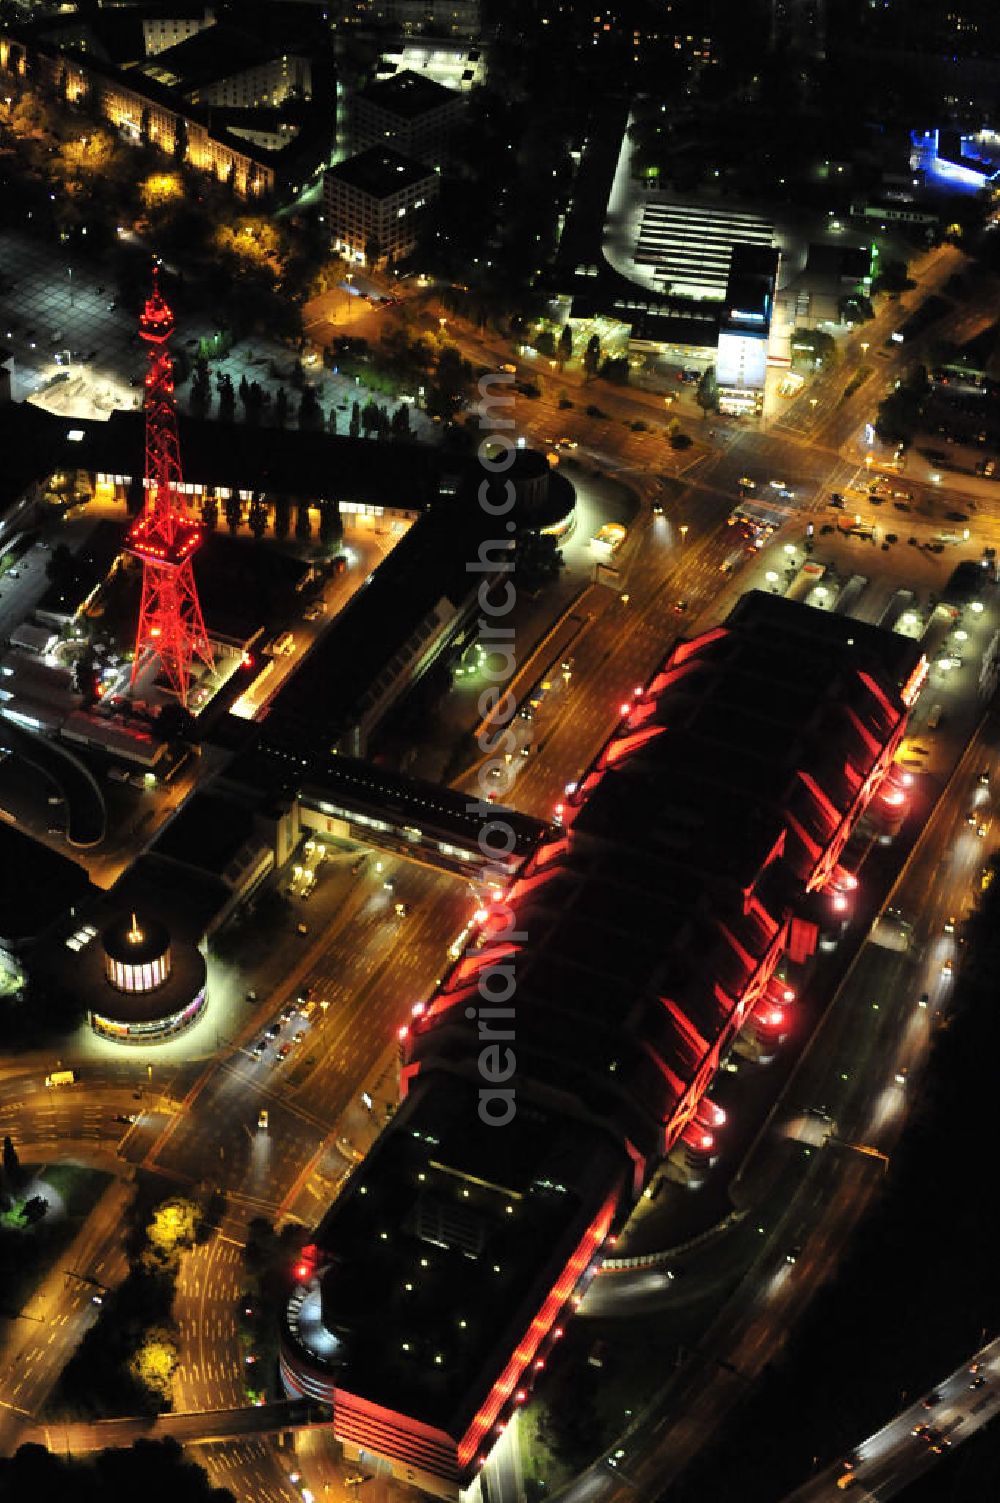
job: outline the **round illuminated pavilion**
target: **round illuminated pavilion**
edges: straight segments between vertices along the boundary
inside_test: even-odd
[[[81,985],[87,1001],[91,1026],[97,1034],[124,1043],[148,1043],[173,1037],[196,1020],[206,1003],[206,961],[194,944],[173,941],[167,925],[152,916],[140,917],[135,912],[120,916],[104,929],[99,945],[88,946],[81,956]]]

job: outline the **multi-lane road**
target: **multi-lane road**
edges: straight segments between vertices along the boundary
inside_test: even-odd
[[[846,1495],[860,1503],[883,1503],[935,1468],[952,1449],[975,1436],[1000,1413],[1000,1340],[993,1340],[943,1379],[929,1394],[895,1416],[878,1431],[857,1443],[842,1464],[832,1465],[786,1498],[786,1503],[830,1503]],[[854,1480],[846,1485],[848,1473]]]
[[[214,1178],[227,1193],[227,1214],[217,1235],[185,1260],[176,1307],[183,1343],[177,1409],[220,1410],[239,1402],[245,1379],[235,1322],[246,1223],[252,1215],[294,1214],[311,1225],[348,1169],[351,1149],[366,1148],[379,1124],[359,1095],[381,1083],[389,1094],[394,1032],[439,974],[448,944],[467,919],[471,894],[459,879],[386,858],[410,913],[399,919],[372,858],[360,874],[332,861],[309,914],[312,940],[285,939],[288,961],[283,982],[210,1064],[159,1070],[155,1105],[120,1146],[120,1156],[186,1184]],[[782,420],[761,433],[719,422],[714,445],[685,458],[684,482],[660,517],[646,508],[632,532],[617,580],[590,592],[591,624],[575,647],[573,677],[557,713],[538,715],[536,753],[520,777],[512,802],[548,818],[567,780],[578,777],[614,724],[633,687],[646,679],[676,635],[718,600],[721,563],[732,545],[722,524],[735,501],[739,475],[780,476],[796,491],[795,509],[812,513],[857,467],[837,450],[872,404],[869,390],[842,402],[843,368],[827,394],[790,405]],[[722,1357],[746,1375],[758,1370],[839,1250],[866,1201],[880,1164],[830,1143],[814,1160],[795,1194],[774,1218],[737,1300],[723,1311],[694,1369],[680,1373],[625,1445],[582,1476],[572,1492],[615,1494],[662,1483],[699,1446],[740,1388]],[[918,1057],[927,1020],[909,1012],[916,978],[905,976],[907,956],[862,953],[853,975],[865,990],[878,983],[890,999],[877,1039],[861,1049],[854,1030],[845,1028],[834,1049],[810,1050],[818,1075],[809,1088],[835,1113],[838,1138],[891,1144],[902,1113],[885,1108],[887,1030],[897,1029]],[[6,1110],[25,1147],[112,1133],[112,1107],[142,1076],[134,1062],[94,1068],[83,1091],[64,1103],[38,1097],[39,1061],[0,1080],[0,1120]],[[968,828],[957,829],[964,797],[950,788],[910,862],[922,872],[910,896],[916,923],[939,923],[939,907],[960,908],[971,867],[941,859]],[[284,1466],[261,1462],[261,1441],[213,1454],[212,1473],[248,1499],[288,1497]],[[303,1041],[293,1043],[303,1024],[293,1017],[259,1057],[248,1046],[307,987],[327,1009],[315,1008]],[[12,1434],[44,1398],[45,1381],[28,1393],[0,1383]],[[635,464],[646,472],[663,464],[662,442],[634,434]],[[49,1387],[79,1334],[57,1329],[50,1340]],[[851,1065],[846,1092],[826,1073],[830,1056]],[[783,1263],[785,1239],[804,1245],[794,1269]],[[33,1329],[25,1322],[18,1348],[27,1367]],[[943,254],[932,273],[935,286],[950,274],[951,260]],[[823,1028],[835,1030],[850,1003],[834,1005]],[[642,488],[647,500],[657,494],[655,478],[644,473]],[[986,507],[976,519],[976,536],[996,515]],[[877,361],[887,380],[897,356]],[[530,422],[551,424],[554,414],[542,410]],[[257,1127],[261,1108],[269,1112],[266,1130]],[[33,1069],[36,1090],[26,1095],[25,1083]],[[275,1052],[286,1042],[292,1046],[282,1062]]]
[[[725,1303],[689,1361],[665,1385],[623,1438],[561,1494],[567,1503],[623,1503],[636,1495],[660,1494],[711,1439],[725,1415],[779,1349],[798,1316],[834,1268],[851,1233],[878,1185],[916,1093],[934,1022],[947,1003],[950,984],[942,969],[955,955],[955,936],[945,932],[945,921],[969,906],[983,858],[983,843],[965,822],[973,802],[982,808],[980,772],[995,765],[991,750],[995,726],[977,734],[940,796],[886,901],[908,924],[902,948],[882,924],[861,944],[848,972],[741,1175],[736,1192],[763,1233],[736,1292]],[[665,1279],[652,1288],[648,1273],[606,1275],[622,1303],[639,1315],[649,1302],[626,1294],[647,1287],[657,1305],[688,1296]],[[801,1141],[801,1165],[786,1171],[788,1138]],[[596,1314],[609,1312],[602,1279],[593,1286]],[[802,1115],[808,1107],[823,1107],[821,1120]],[[799,1249],[793,1265],[786,1260],[790,1248]],[[939,790],[927,789],[923,809]]]

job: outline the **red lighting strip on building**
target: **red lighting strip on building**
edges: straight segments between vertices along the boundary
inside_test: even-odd
[[[496,1380],[488,1396],[476,1414],[458,1445],[459,1466],[464,1468],[476,1454],[483,1439],[493,1427],[507,1401],[511,1398],[525,1369],[532,1361],[598,1247],[602,1244],[610,1228],[620,1192],[616,1186],[588,1229],[503,1370]]]

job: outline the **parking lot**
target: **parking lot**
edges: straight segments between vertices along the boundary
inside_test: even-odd
[[[114,406],[132,405],[138,398],[128,382],[141,377],[144,361],[132,320],[123,310],[109,306],[115,301],[115,288],[101,283],[92,271],[73,267],[51,247],[10,231],[0,234],[0,260],[4,278],[0,295],[0,344],[11,368],[13,400],[20,401],[30,397],[55,410],[82,417],[105,417]],[[73,402],[58,388],[72,388]]]
[[[13,231],[0,232],[0,347],[11,369],[13,400],[31,400],[53,412],[83,419],[103,419],[115,408],[139,406],[146,358],[132,314],[117,305],[116,288],[91,266],[72,263],[50,245]],[[217,411],[216,376],[227,373],[238,390],[242,378],[259,383],[272,401],[281,385],[295,404],[291,378],[296,353],[285,344],[257,336],[238,342],[223,358],[211,360],[213,413]],[[398,403],[393,399],[367,389],[362,382],[327,371],[306,357],[306,379],[315,386],[325,415],[336,406],[338,433],[347,434],[352,402],[365,406],[370,396],[391,412]],[[174,310],[179,322],[174,346],[193,358],[202,338],[210,339],[218,328],[202,316],[188,316],[179,300]],[[424,440],[438,431],[423,412],[411,407],[411,431]],[[188,382],[178,385],[178,406],[183,413],[187,409]]]

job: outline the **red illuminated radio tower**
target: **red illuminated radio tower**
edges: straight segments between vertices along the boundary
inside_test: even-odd
[[[172,363],[167,346],[174,329],[174,315],[159,291],[158,275],[154,268],[152,292],[140,317],[139,332],[148,347],[149,368],[145,380],[145,500],[143,512],[129,530],[126,547],[143,565],[142,595],[132,675],[133,686],[148,652],[154,652],[180,702],[186,706],[192,663],[196,658],[211,669],[214,665],[195,585],[192,558],[202,540],[202,529],[185,518],[179,492],[182,479],[174,399]]]

